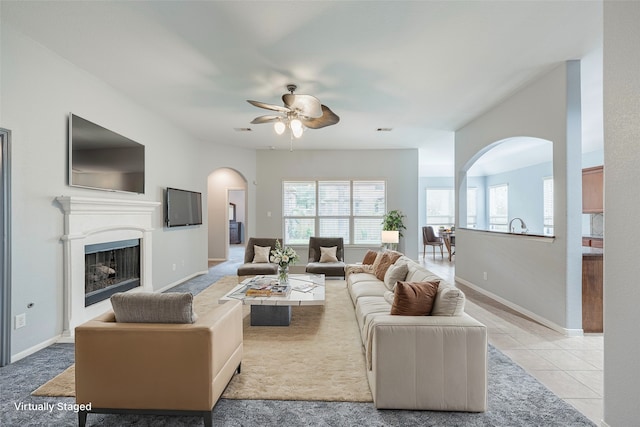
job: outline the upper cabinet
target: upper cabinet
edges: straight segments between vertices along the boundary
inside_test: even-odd
[[[582,172],[582,199],[583,213],[602,213],[604,205],[603,202],[603,174],[604,176],[603,166],[596,166],[598,167],[585,168]]]

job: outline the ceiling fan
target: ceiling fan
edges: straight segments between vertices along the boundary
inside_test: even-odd
[[[289,128],[293,137],[298,138],[303,134],[304,128],[317,129],[336,124],[341,119],[326,106],[322,104],[316,97],[309,95],[298,95],[294,93],[297,88],[296,84],[288,84],[287,89],[290,93],[282,95],[284,106],[275,105],[251,100],[246,101],[257,107],[275,111],[281,113],[280,115],[266,115],[257,117],[250,123],[255,124],[274,123],[274,129],[278,135],[283,134],[286,129]]]

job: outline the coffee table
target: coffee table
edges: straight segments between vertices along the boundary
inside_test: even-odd
[[[285,296],[253,297],[246,297],[246,291],[253,277],[244,280],[221,298],[217,302],[222,303],[232,300],[239,300],[245,305],[251,305],[251,326],[289,326],[291,321],[291,306],[325,305],[325,276],[321,274],[289,274],[289,284],[292,289],[289,295]],[[277,276],[260,275],[255,277],[277,278]]]

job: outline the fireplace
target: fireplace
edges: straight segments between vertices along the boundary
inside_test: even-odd
[[[85,245],[85,307],[109,298],[113,294],[119,292],[125,292],[140,286],[140,239]]]
[[[72,196],[55,198],[64,212],[65,224],[65,234],[62,239],[64,250],[64,327],[62,340],[72,339],[75,327],[110,310],[111,306],[109,299],[112,293],[124,291],[128,292],[153,291],[152,280],[152,237],[154,214],[160,202],[151,201],[89,198]]]

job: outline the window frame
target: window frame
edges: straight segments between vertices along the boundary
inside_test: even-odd
[[[501,231],[508,232],[509,210],[509,185],[510,184],[506,183],[491,185],[488,188],[488,203],[489,217],[488,219],[489,231]],[[504,220],[496,221],[493,219],[499,216],[495,215],[492,215],[492,191],[499,188],[506,188],[506,215],[500,215],[499,218],[503,218],[504,216]]]
[[[366,242],[360,242],[356,243],[355,231],[358,220],[375,220],[380,222],[380,230],[382,230],[382,221],[386,211],[387,191],[387,182],[383,179],[339,179],[298,180],[282,180],[282,221],[284,245],[304,245],[308,244],[308,238],[312,236],[325,237],[343,237],[345,240],[345,245],[354,246],[376,246],[381,244],[381,233],[377,233],[377,239]],[[342,183],[349,183],[349,215],[321,215],[320,198],[321,184]],[[314,214],[300,215],[287,215],[286,202],[286,192],[287,184],[295,184],[298,183],[302,184],[307,183],[315,185],[315,199]],[[374,183],[378,185],[382,184],[383,188],[382,203],[382,208],[379,215],[356,215],[354,192],[354,187],[359,183]],[[289,240],[287,229],[288,220],[299,220],[304,221],[313,220],[314,224],[311,236],[307,236],[306,240],[303,238],[293,242]],[[322,236],[320,232],[320,225],[322,220],[330,220],[333,219],[348,219],[348,225],[347,236]]]

